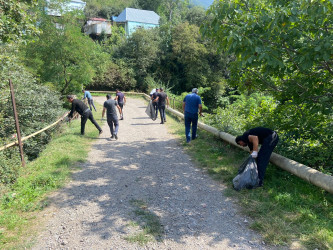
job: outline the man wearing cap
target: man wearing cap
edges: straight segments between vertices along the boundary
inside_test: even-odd
[[[279,140],[279,138],[276,132],[270,129],[262,127],[257,127],[247,131],[242,134],[244,135],[237,136],[235,140],[237,144],[244,147],[249,146],[251,156],[256,159],[258,172],[259,182],[259,186],[262,186],[265,174],[269,161],[271,155]],[[258,145],[261,144],[260,152],[258,152]]]
[[[159,124],[164,124],[165,121],[166,123],[165,111],[166,105],[169,106],[169,100],[167,95],[163,90],[163,88],[160,88],[159,91],[158,95],[157,93],[157,98],[153,101],[158,103],[158,108],[160,112],[161,119],[161,123]]]
[[[159,94],[159,90],[157,87],[156,90],[152,95],[151,97],[153,106],[155,111],[156,117],[157,119],[158,115],[158,105],[157,101],[155,101],[157,98],[158,92]]]
[[[106,111],[107,111],[107,122],[109,126],[111,134],[111,139],[118,139],[118,133],[119,125],[117,113],[116,108],[118,108],[118,110],[121,116],[122,116],[122,112],[121,109],[116,100],[112,100],[111,97],[112,96],[108,94],[106,95],[107,101],[104,102],[102,114],[102,120]]]
[[[102,130],[98,124],[95,120],[93,116],[92,111],[80,100],[76,99],[75,100],[73,95],[69,95],[68,94],[67,99],[70,103],[72,103],[71,111],[68,116],[69,120],[70,119],[73,117],[74,111],[78,112],[81,116],[81,134],[84,135],[85,129],[85,125],[88,119],[92,122],[99,131],[99,134],[103,133],[102,132]]]
[[[94,102],[92,98],[92,96],[90,92],[86,90],[82,90],[82,91],[84,94],[83,101],[86,97],[87,98],[90,109],[92,112],[92,105],[96,113],[96,108],[94,104]]]
[[[191,123],[192,125],[192,140],[196,139],[197,135],[196,135],[198,119],[198,110],[201,117],[202,113],[202,102],[200,97],[198,94],[198,90],[197,88],[193,88],[191,94],[186,95],[186,96],[183,101],[183,108],[185,123],[185,130],[186,140],[188,144],[191,140]]]

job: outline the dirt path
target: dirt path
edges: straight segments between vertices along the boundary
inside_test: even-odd
[[[252,249],[267,249],[259,236],[248,228],[248,219],[238,215],[236,207],[231,200],[223,195],[223,186],[213,180],[199,169],[194,166],[189,156],[185,154],[176,139],[168,133],[166,127],[158,122],[150,120],[145,113],[146,106],[143,100],[136,99],[128,99],[124,114],[124,120],[120,122],[119,141],[111,141],[108,126],[104,123],[103,134],[95,141],[87,162],[83,164],[81,169],[73,174],[73,180],[64,188],[52,195],[50,207],[46,209],[44,215],[47,220],[44,230],[37,238],[32,249]],[[143,245],[127,240],[143,232],[142,228],[146,225],[150,226],[149,222],[158,222],[158,227],[154,229],[161,234]],[[105,98],[95,98],[96,102],[103,103]],[[94,126],[88,121],[87,126]]]

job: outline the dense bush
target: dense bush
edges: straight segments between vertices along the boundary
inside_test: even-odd
[[[1,52],[1,60],[2,62],[0,70],[0,92],[1,96],[0,105],[0,120],[2,125],[0,128],[0,142],[2,145],[10,142],[16,140],[16,136],[15,123],[9,88],[8,80],[11,79],[13,83],[19,121],[22,136],[27,136],[47,126],[56,120],[63,112],[59,95],[55,92],[44,86],[37,84],[36,78],[27,71],[23,66],[19,64],[17,59],[13,55],[13,51],[7,47],[2,47]],[[0,165],[1,181],[6,182],[14,182],[17,165],[17,154],[11,151],[7,151],[0,154]],[[49,130],[31,139],[27,140],[24,144],[24,151],[29,160],[34,159],[39,153],[50,139],[50,135],[51,131]],[[9,58],[9,52],[11,55]]]
[[[111,62],[109,66],[104,74],[96,76],[94,80],[91,84],[87,85],[87,89],[102,90],[114,90],[118,88],[125,91],[133,90],[136,86],[136,82],[134,78],[134,73],[132,69],[127,67],[125,62],[120,60],[119,59],[118,64],[112,63]]]
[[[319,123],[320,119],[317,119],[317,128],[320,127],[326,131],[316,137],[308,134],[306,130],[302,126],[302,115],[292,106],[278,106],[279,103],[272,97],[256,93],[249,95],[234,95],[229,97],[232,101],[224,107],[218,107],[213,114],[207,114],[204,119],[206,123],[211,125],[222,131],[235,135],[239,135],[251,128],[258,126],[267,127],[277,131],[280,137],[280,141],[275,151],[286,157],[297,161],[323,172],[333,174],[332,161],[332,156],[329,144],[326,143],[327,138],[330,136],[332,124],[328,118],[326,122]],[[295,119],[295,115],[300,118]],[[301,111],[305,114],[306,110]]]

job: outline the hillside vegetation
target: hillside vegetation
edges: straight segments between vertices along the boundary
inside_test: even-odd
[[[205,116],[202,121],[223,131],[236,135],[256,126],[268,127],[278,132],[280,140],[275,152],[329,175],[333,175],[333,45],[333,1],[319,0],[309,1],[305,0],[243,1],[234,0],[216,1],[207,11],[202,7],[193,5],[189,0],[87,0],[86,10],[65,13],[59,18],[48,16],[44,11],[46,1],[28,0],[21,1],[9,0],[0,0],[0,143],[4,145],[15,140],[16,136],[8,79],[13,79],[22,134],[26,136],[46,126],[56,120],[69,106],[65,99],[66,94],[75,94],[81,97],[83,87],[94,90],[115,90],[148,92],[157,87],[164,87],[179,109],[184,96],[196,86],[204,103]],[[86,20],[91,17],[109,18],[118,15],[126,6],[154,11],[160,15],[160,27],[153,29],[139,29],[129,37],[125,36],[124,27],[113,25],[110,38],[104,34],[94,40],[81,32]],[[0,195],[17,182],[20,175],[20,156],[16,148],[0,151]],[[28,162],[36,159],[51,139],[55,130],[49,130],[25,142],[24,151]],[[53,1],[54,6],[60,6],[64,0]]]

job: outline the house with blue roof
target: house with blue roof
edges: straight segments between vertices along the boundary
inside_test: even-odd
[[[160,16],[153,11],[144,10],[131,8],[126,8],[116,17],[112,17],[112,21],[116,23],[124,26],[126,36],[130,36],[136,29],[140,28],[144,28],[146,29],[158,27],[159,25]]]

